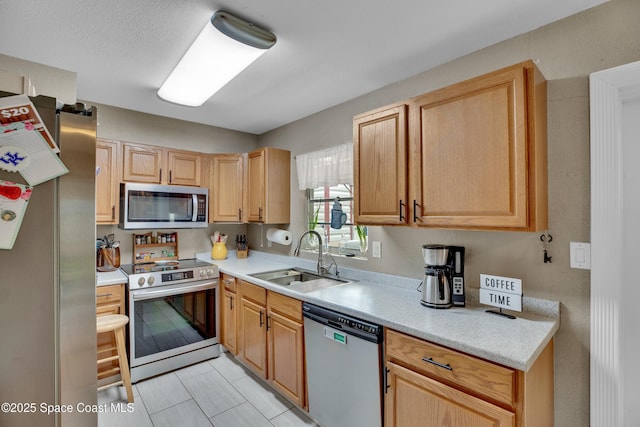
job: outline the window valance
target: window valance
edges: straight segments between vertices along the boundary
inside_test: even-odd
[[[299,187],[302,190],[326,185],[329,186],[340,184],[353,184],[353,143],[349,142],[341,145],[325,149],[296,156],[296,163]]]

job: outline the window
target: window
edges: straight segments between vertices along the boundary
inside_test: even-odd
[[[308,208],[307,206],[308,229],[317,231],[322,236],[325,249],[332,253],[345,255],[349,253],[360,256],[360,245],[357,231],[353,221],[353,186],[349,184],[340,184],[331,186],[322,186],[307,190]],[[346,216],[346,223],[339,229],[331,228],[331,213],[336,199],[340,202],[343,212]],[[317,242],[312,237],[308,242],[307,249],[315,249]]]
[[[367,230],[365,226],[354,226],[353,221],[353,159],[353,144],[349,142],[338,146],[296,156],[297,175],[300,190],[306,190],[308,229],[317,231],[321,236],[326,249],[335,254],[361,256],[359,234],[366,236]],[[338,229],[331,228],[331,211],[335,202],[338,198],[347,221]],[[309,235],[302,249],[317,250],[317,240],[314,235]],[[367,253],[365,244],[364,253]]]

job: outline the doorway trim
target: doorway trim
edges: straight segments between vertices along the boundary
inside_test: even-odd
[[[622,104],[626,100],[640,96],[640,62],[637,62],[590,74],[591,221],[591,262],[590,377],[590,423],[592,427],[622,426],[623,421],[622,370],[620,348],[620,322],[622,297],[622,267],[621,256],[623,244],[623,171]]]

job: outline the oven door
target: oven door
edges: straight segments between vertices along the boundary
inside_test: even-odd
[[[130,329],[130,366],[134,367],[203,348],[219,343],[219,322],[217,310],[218,290],[218,279],[175,285],[170,285],[153,288],[130,290],[129,295]]]

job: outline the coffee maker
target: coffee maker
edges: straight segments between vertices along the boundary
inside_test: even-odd
[[[422,251],[425,264],[425,276],[421,284],[422,290],[422,295],[421,304],[433,308],[449,308],[453,306],[465,306],[464,277],[464,260],[465,248],[460,246],[451,246],[436,244],[430,244],[428,245],[423,245]]]

